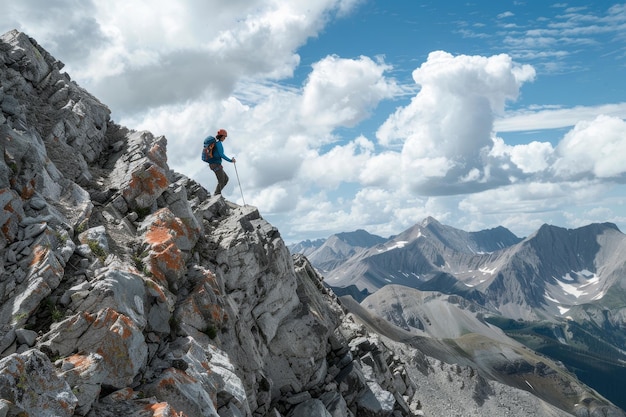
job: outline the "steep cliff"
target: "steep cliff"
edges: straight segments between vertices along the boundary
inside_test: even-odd
[[[212,197],[200,185],[167,167],[166,138],[122,128],[110,120],[110,110],[60,71],[64,66],[26,35],[13,30],[0,38],[0,238],[0,416],[322,416],[395,416],[447,415],[461,380],[465,386],[471,415],[489,415],[507,398],[514,400],[512,415],[527,415],[545,410],[556,416],[600,412],[624,415],[592,393],[574,386],[570,402],[551,405],[531,393],[496,382],[476,373],[470,364],[458,369],[453,378],[443,361],[427,356],[416,346],[375,333],[363,318],[347,312],[304,257],[291,257],[277,229],[265,221],[255,207],[234,205],[220,196]]]

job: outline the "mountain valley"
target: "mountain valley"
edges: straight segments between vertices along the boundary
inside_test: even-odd
[[[329,270],[320,269],[326,284],[338,294],[352,297],[366,309],[416,336],[438,339],[454,339],[469,334],[479,334],[493,340],[512,339],[533,350],[564,364],[586,382],[621,406],[626,407],[618,383],[626,377],[626,237],[613,223],[591,224],[574,230],[546,225],[522,240],[503,227],[476,232],[466,232],[443,225],[433,218],[428,219],[383,242],[372,245],[357,240],[352,256],[342,258],[343,262]],[[330,251],[323,241],[318,241],[318,250],[310,251],[308,256],[314,266]],[[337,235],[328,239],[337,248]],[[344,241],[343,253],[350,253],[349,249]]]

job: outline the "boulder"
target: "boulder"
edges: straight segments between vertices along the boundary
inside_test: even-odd
[[[39,346],[56,356],[66,357],[77,352],[94,353],[100,355],[107,371],[102,383],[113,387],[120,388],[130,386],[138,372],[146,366],[147,354],[147,346],[141,330],[129,317],[107,307],[93,313],[85,312],[79,313],[53,325],[49,333],[43,336]]]
[[[8,415],[20,415],[20,413],[36,416],[52,415],[62,417],[72,417],[79,401],[66,380],[57,376],[53,365],[45,355],[36,349],[32,349],[23,353],[10,355],[0,360],[0,397],[4,401],[0,409],[4,409]]]
[[[105,380],[108,370],[105,366],[102,356],[96,353],[91,353],[86,355],[76,354],[67,357],[61,360],[59,376],[67,382],[77,399],[76,414],[84,416],[89,412],[94,402],[96,402],[102,390],[102,382]]]

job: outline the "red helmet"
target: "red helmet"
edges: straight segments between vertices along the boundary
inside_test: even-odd
[[[224,129],[220,129],[217,131],[217,135],[220,136],[227,137],[227,131]]]

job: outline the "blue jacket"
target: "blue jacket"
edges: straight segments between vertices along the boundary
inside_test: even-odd
[[[223,159],[227,161],[232,163],[232,159],[226,156],[224,153],[223,145],[221,141],[217,140],[213,151],[213,158],[210,158],[207,162],[211,164],[221,164],[222,160]],[[207,140],[209,139],[208,137]]]

